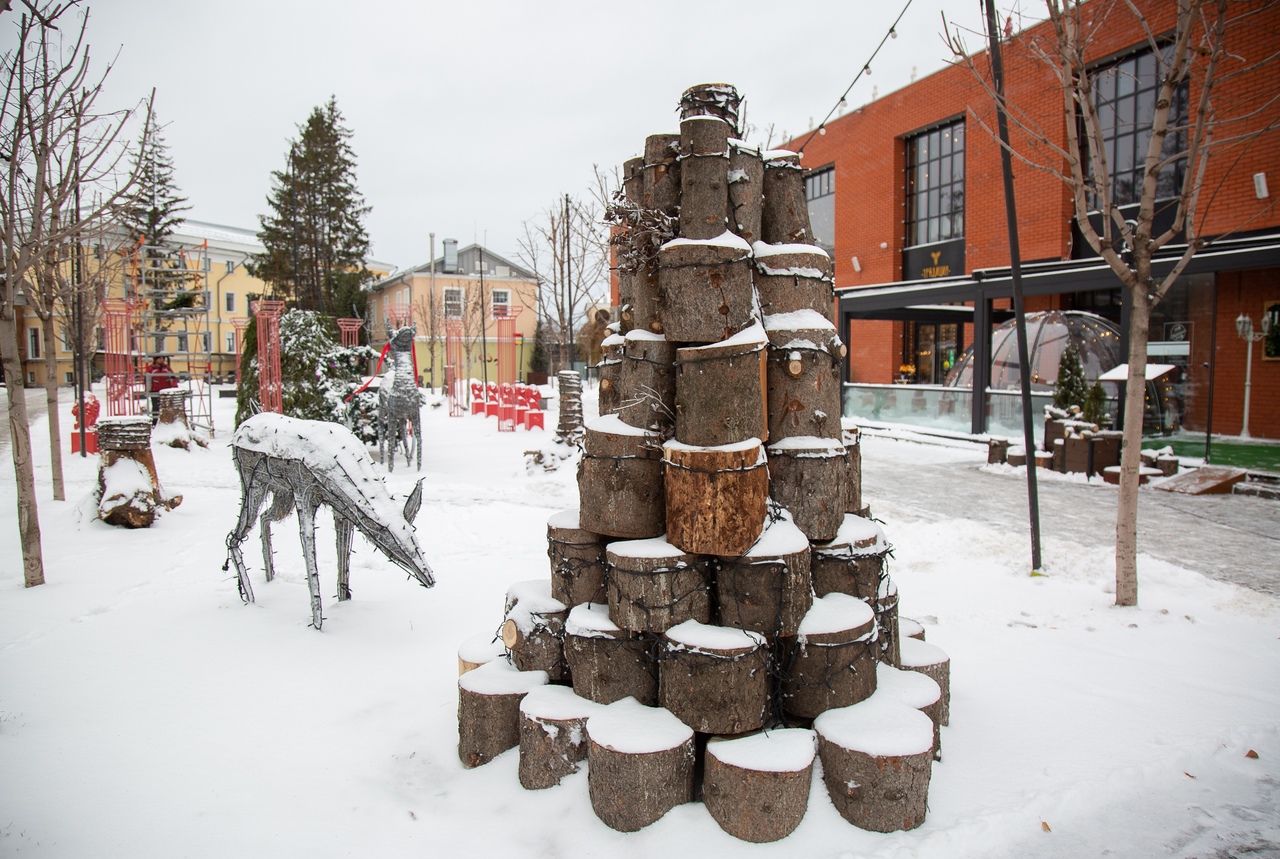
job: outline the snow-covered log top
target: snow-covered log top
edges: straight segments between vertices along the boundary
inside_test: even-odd
[[[794,158],[798,161],[801,156],[795,151],[783,149],[775,149],[773,150],[767,150],[762,152],[762,157],[766,162],[773,161],[781,161],[787,159]],[[782,165],[772,165],[776,167]]]
[[[799,625],[798,634],[801,639],[811,636],[829,634],[857,629],[874,622],[874,614],[870,606],[862,600],[848,594],[834,592],[814,600],[813,604]]]
[[[504,657],[506,652],[504,644],[490,632],[475,633],[460,645],[457,654],[462,661],[478,665],[487,663],[499,657]]]
[[[930,752],[933,742],[933,724],[930,718],[917,709],[874,693],[869,699],[849,707],[828,710],[815,718],[814,727],[819,736],[843,748],[878,757],[917,755]]]
[[[858,557],[881,554],[888,551],[889,545],[881,528],[872,520],[853,514],[845,514],[835,538],[828,542],[815,544],[814,551],[826,555],[849,557]]]
[[[629,340],[632,341],[663,341],[666,339],[664,335],[643,329],[633,329],[624,336],[624,343]]]
[[[599,712],[605,706],[576,695],[570,686],[548,685],[532,689],[521,701],[520,712],[530,718],[552,720],[566,720],[587,718]]]
[[[98,426],[108,425],[109,426],[128,426],[145,424],[150,426],[150,417],[146,415],[123,415],[119,416],[108,416],[100,417],[97,422]]]
[[[941,690],[939,685],[933,678],[918,671],[898,669],[881,661],[877,666],[877,681],[875,697],[897,701],[918,710],[935,704],[941,697]]]
[[[680,649],[695,652],[704,652],[711,651],[720,654],[726,651],[751,651],[765,645],[765,638],[758,633],[730,627],[725,627],[701,623],[695,619],[690,619],[668,629],[664,634],[667,640],[674,645],[673,649]]]
[[[615,638],[622,631],[609,617],[607,605],[598,603],[583,603],[572,608],[565,623],[566,634],[587,638]]]
[[[663,446],[664,450],[691,451],[718,451],[727,453],[748,451],[756,447],[760,447],[760,455],[756,464],[762,464],[764,460],[763,446],[760,439],[752,437],[739,442],[715,446],[702,446],[686,444],[673,439],[664,442]]]
[[[845,448],[841,440],[811,436],[794,436],[778,440],[768,445],[768,451],[773,452],[793,452],[797,455],[818,458],[827,458],[845,455]]]
[[[740,250],[749,255],[751,251],[751,247],[746,240],[727,230],[717,237],[706,239],[674,238],[662,245],[662,249],[666,249],[685,246],[722,247]]]
[[[551,584],[549,579],[538,579],[518,582],[511,585],[507,592],[508,619],[514,620],[521,632],[527,635],[535,630],[534,615],[543,615],[563,612],[568,608],[565,604],[551,596]]]
[[[631,426],[623,422],[617,414],[609,414],[587,421],[585,425],[586,429],[592,432],[629,436],[643,436],[650,435],[648,430]]]
[[[745,770],[769,772],[798,772],[806,769],[812,765],[816,752],[816,736],[811,729],[787,728],[767,731],[740,738],[727,740],[713,739],[707,745],[707,753],[723,763]]]
[[[602,348],[610,348],[625,345],[625,337],[622,335],[615,332],[605,337],[601,344]]]
[[[830,260],[829,254],[821,246],[798,243],[786,243],[772,244],[761,241],[757,241],[752,244],[753,254],[758,260],[778,255],[810,255]]]
[[[729,138],[728,143],[731,149],[746,153],[750,153],[760,155],[760,149],[738,138]]]
[[[461,676],[458,681],[459,687],[473,693],[483,695],[508,695],[526,693],[535,688],[546,685],[549,681],[548,672],[539,670],[523,672],[518,670],[504,659],[495,659]]]
[[[687,554],[667,540],[666,534],[658,537],[610,542],[607,546],[607,554],[620,558],[670,559],[680,562],[689,562],[693,560],[693,556]]]
[[[901,663],[904,668],[918,668],[945,663],[949,661],[948,655],[940,648],[935,645],[912,638],[903,638],[900,643]]]
[[[795,525],[790,513],[782,509],[781,517],[775,521],[768,522],[765,529],[757,540],[742,556],[747,559],[756,558],[771,558],[804,552],[809,548],[808,540],[800,529]]]
[[[133,459],[121,458],[102,470],[103,486],[101,512],[107,512],[129,503],[136,495],[151,496],[154,490],[149,473],[143,464]]]
[[[694,731],[665,708],[644,706],[631,696],[605,706],[587,720],[587,733],[591,740],[600,745],[621,753],[634,754],[654,753],[673,749],[691,740]]]
[[[385,482],[385,476],[376,469],[362,442],[343,426],[329,422],[304,420],[264,411],[244,421],[231,437],[231,446],[276,458],[302,462],[312,474],[325,475],[331,487],[347,487],[348,491],[342,493],[342,500],[355,504],[364,515],[382,525],[395,536],[401,546],[417,546],[414,529],[404,516],[403,502],[397,504]],[[419,549],[414,552],[420,569],[428,567]]]
[[[742,330],[723,340],[702,346],[688,347],[680,351],[694,351],[704,349],[712,349],[735,345],[750,346],[761,346],[768,341],[767,335],[762,325],[757,321]]]
[[[908,637],[915,638],[922,638],[924,634],[924,629],[922,624],[915,620],[910,618],[900,616],[898,621],[899,627],[899,635],[904,638]]]
[[[810,308],[807,308],[789,312],[769,315],[764,316],[764,328],[769,331],[781,330],[800,331],[828,331],[835,332],[834,324],[817,311]]]
[[[550,516],[547,523],[549,527],[568,530],[576,530],[580,529],[580,509],[576,507],[558,511]]]

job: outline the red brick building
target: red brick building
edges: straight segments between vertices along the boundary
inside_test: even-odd
[[[848,381],[869,390],[898,381],[940,386],[963,348],[973,345],[976,364],[990,362],[989,338],[973,338],[1008,315],[1011,275],[999,150],[991,99],[971,70],[958,63],[841,117],[788,145],[802,150],[815,235],[832,252],[842,333],[849,343]],[[1258,3],[1254,14],[1226,32],[1228,52],[1213,99],[1217,117],[1238,119],[1217,131],[1218,140],[1258,131],[1247,142],[1223,147],[1210,158],[1198,218],[1200,236],[1213,237],[1152,316],[1150,362],[1177,366],[1165,379],[1175,385],[1179,425],[1187,430],[1233,435],[1242,431],[1247,344],[1237,335],[1237,317],[1246,313],[1257,330],[1265,313],[1276,325],[1271,336],[1253,346],[1249,432],[1256,437],[1280,438],[1280,144],[1280,62],[1258,63],[1280,50],[1280,4]],[[1027,310],[1087,310],[1109,318],[1124,332],[1127,322],[1124,289],[1075,229],[1070,188],[1057,177],[1014,160],[1014,169]],[[1140,163],[1146,141],[1123,118],[1149,110],[1155,99],[1155,61],[1141,23],[1122,6],[1101,1],[1085,6],[1086,13],[1111,12],[1089,43],[1089,56],[1102,87],[1110,80],[1115,89],[1098,95],[1117,118],[1108,142],[1116,177]],[[1054,37],[1047,22],[1004,41],[1006,89],[1010,102],[1065,148],[1066,131],[1062,95],[1047,67],[1029,55],[1029,43]],[[954,391],[911,395],[917,407],[965,412],[974,432],[985,431],[998,406]],[[1172,31],[1175,3],[1138,0],[1152,34]],[[1043,164],[1047,155],[1014,132],[1014,149]],[[1185,94],[1187,111],[1194,111],[1200,95],[1194,78]],[[988,72],[986,54],[976,57],[975,68]],[[894,391],[873,391],[881,403]]]

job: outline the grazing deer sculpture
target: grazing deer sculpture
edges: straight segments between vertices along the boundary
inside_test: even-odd
[[[379,463],[383,462],[385,442],[387,449],[387,465],[389,471],[393,471],[397,444],[403,440],[405,447],[406,464],[410,464],[410,427],[413,447],[416,451],[416,460],[418,471],[422,466],[421,406],[413,362],[413,345],[417,327],[412,324],[393,330],[388,321],[387,332],[392,361],[390,369],[384,376],[379,388],[377,428],[379,451]]]
[[[241,509],[237,525],[227,538],[228,564],[235,564],[242,601],[252,602],[254,597],[240,547],[270,495],[272,501],[259,520],[267,581],[274,579],[270,526],[296,509],[307,572],[313,626],[319,630],[323,622],[315,543],[315,515],[321,503],[331,507],[337,536],[338,600],[350,599],[349,574],[352,535],[358,529],[389,559],[427,587],[434,585],[434,576],[421,551],[412,523],[421,505],[422,481],[418,482],[402,508],[392,498],[362,442],[342,426],[328,422],[300,420],[273,413],[259,413],[241,424],[230,441],[242,488]]]

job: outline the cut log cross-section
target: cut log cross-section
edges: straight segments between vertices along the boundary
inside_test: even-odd
[[[702,115],[688,118],[681,122],[680,141],[680,236],[692,239],[711,239],[725,232],[729,197],[728,186],[730,125],[718,117]]]
[[[618,415],[623,422],[637,428],[661,431],[673,425],[675,414],[675,394],[676,390],[675,367],[676,347],[659,334],[636,330],[626,334],[620,371]]]
[[[642,538],[660,535],[665,527],[661,449],[651,434],[623,423],[616,414],[593,419],[586,426],[583,455],[579,465],[578,478],[581,528],[600,534],[621,538]]]
[[[705,240],[675,239],[664,244],[659,250],[659,308],[663,333],[674,343],[711,343],[721,341],[750,326],[755,321],[755,294],[752,281],[751,248],[743,239],[731,233],[725,232]]]
[[[876,690],[878,654],[876,644],[876,626],[872,610],[865,602],[845,594],[836,593],[817,599],[801,624],[797,638],[787,642],[781,672],[783,678],[781,684],[783,708],[790,715],[810,720],[830,709],[849,706],[869,698]]]
[[[511,657],[514,665],[520,671],[545,670],[553,683],[563,680],[566,672],[562,644],[568,607],[551,596],[551,583],[545,579],[514,583],[507,591],[505,618],[501,628],[501,638]]]
[[[845,488],[848,478],[844,447],[839,440],[799,436],[772,443],[768,446],[768,461],[770,476],[770,491],[772,498],[790,512],[796,524],[808,539],[816,543],[834,540],[843,521]]]
[[[548,677],[545,671],[520,672],[504,659],[495,659],[461,676],[458,681],[459,693],[458,719],[459,727],[459,758],[465,767],[474,767],[486,764],[502,752],[519,745],[519,703],[531,689],[548,684]]]
[[[663,537],[640,540],[618,541],[609,544],[606,551],[606,588],[610,618],[622,628],[631,632],[660,633],[689,619],[709,622],[711,607],[705,562],[673,545]]]
[[[609,619],[607,606],[603,604],[585,604],[574,607],[570,612],[566,624],[565,653],[575,694],[604,705],[630,696],[647,705],[656,704],[658,699],[658,665],[656,657],[656,646],[653,641],[624,631]]]
[[[949,657],[940,647],[914,638],[905,638],[900,643],[900,656],[901,668],[919,672],[934,679],[941,689],[942,699],[938,720],[941,725],[945,726],[949,724],[950,662]]]
[[[694,799],[695,748],[693,731],[665,709],[644,707],[634,700],[624,699],[608,706],[588,719],[588,786],[593,809],[600,820],[613,829],[626,832],[637,831],[656,821],[677,805]]]
[[[548,788],[558,784],[564,776],[578,771],[580,763],[587,758],[586,720],[603,706],[580,697],[567,687],[548,685],[531,690],[522,700],[520,706],[520,742],[519,778],[522,786],[530,790]]]
[[[766,400],[767,378],[765,358],[765,336],[762,326],[754,326],[728,340],[705,346],[678,349],[676,358],[675,439],[687,445],[714,446],[732,444],[753,438],[767,441]]]
[[[668,629],[663,637],[664,648],[659,671],[659,703],[697,732],[723,735],[744,733],[763,727],[769,700],[769,648],[764,636],[738,629],[708,625],[690,620]]]
[[[747,551],[759,536],[765,523],[769,490],[768,470],[759,439],[751,438],[742,442],[715,447],[695,447],[668,440],[664,447],[667,540],[683,551],[696,554],[737,555]]]
[[[604,588],[605,539],[597,533],[581,528],[579,510],[572,508],[552,515],[548,520],[547,531],[548,550],[551,572],[551,596],[570,608],[581,603],[604,602]]]
[[[753,245],[756,272],[755,279],[763,312],[772,315],[807,309],[815,311],[830,320],[833,314],[834,298],[832,283],[832,264],[829,256],[822,248],[811,245],[771,245],[760,242]]]
[[[804,171],[797,153],[784,150],[774,150],[763,153],[764,165],[763,189],[764,193],[761,227],[762,240],[770,244],[809,243],[812,239],[812,235],[804,186]]]
[[[835,538],[828,542],[813,545],[812,572],[815,595],[822,596],[831,593],[845,593],[872,603],[878,594],[885,569],[885,563],[890,547],[880,526],[870,520],[846,512]]]
[[[500,638],[491,632],[473,634],[460,645],[457,653],[459,673],[460,676],[478,668],[482,665],[499,658],[505,659],[507,655],[506,649]]]
[[[812,602],[809,541],[784,512],[778,519],[769,524],[759,540],[746,552],[736,556],[718,558],[715,580],[720,624],[770,635],[795,635]]]
[[[724,831],[740,839],[754,843],[773,842],[785,837],[797,827],[806,813],[816,750],[816,737],[811,730],[789,728],[732,739],[714,738],[708,742],[704,756],[703,799],[708,811]]]

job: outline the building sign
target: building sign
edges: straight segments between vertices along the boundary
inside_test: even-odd
[[[1189,357],[1190,353],[1193,323],[1189,321],[1165,322],[1163,326],[1164,340],[1149,340],[1147,353],[1149,357]]]
[[[933,243],[921,246],[905,248],[903,252],[903,280],[923,280],[965,275],[964,246],[963,238],[949,241]]]

